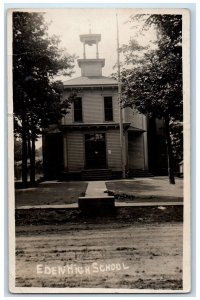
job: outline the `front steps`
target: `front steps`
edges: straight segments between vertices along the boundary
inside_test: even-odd
[[[81,174],[81,179],[85,181],[90,181],[107,180],[111,180],[112,178],[112,171],[108,169],[89,169],[87,170],[83,170]]]
[[[113,171],[109,169],[87,169],[77,172],[64,172],[60,175],[59,179],[62,180],[74,180],[93,181],[102,181],[111,180],[122,179],[122,172],[120,171]],[[154,175],[147,170],[137,169],[131,169],[133,170],[129,170],[126,174],[126,178],[132,178],[153,177]]]
[[[150,177],[154,177],[154,175],[147,170],[137,169],[132,169],[131,171],[130,169],[127,175],[128,178],[143,178]]]

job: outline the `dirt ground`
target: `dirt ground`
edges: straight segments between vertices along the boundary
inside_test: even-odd
[[[168,208],[169,212],[168,216],[165,210],[155,207],[150,209],[146,207],[146,214],[143,210],[143,216],[139,212],[127,214],[126,210],[113,217],[97,218],[83,218],[77,217],[79,221],[73,220],[69,222],[46,224],[42,221],[36,226],[34,222],[30,225],[23,225],[18,217],[18,224],[16,227],[16,286],[21,287],[50,287],[115,288],[148,289],[156,290],[161,289],[182,290],[182,240],[183,236],[181,216],[182,214],[180,207]],[[161,216],[156,221],[157,214]],[[172,211],[176,211],[173,218]]]

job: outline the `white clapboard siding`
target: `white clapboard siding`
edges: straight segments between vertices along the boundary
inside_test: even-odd
[[[82,107],[83,119],[83,123],[103,123],[105,122],[104,111],[104,96],[112,96],[113,100],[113,122],[119,122],[119,112],[118,97],[116,91],[111,90],[103,93],[101,91],[93,90],[95,91],[90,91],[84,92],[84,94],[79,96],[82,97]],[[73,104],[72,104],[68,114],[62,119],[62,125],[66,125],[75,123],[74,122],[73,111]],[[63,97],[63,99],[69,95],[65,92],[62,97]]]
[[[109,168],[113,170],[121,170],[121,162],[120,143],[120,139],[119,130],[112,130],[114,131],[109,130],[107,133],[107,152],[108,168]]]
[[[82,98],[83,117],[83,122],[86,123],[102,123],[104,119],[103,103],[101,94],[96,92],[97,93],[92,92],[88,93],[84,94],[84,95]]]
[[[68,132],[67,139],[68,158],[68,170],[71,171],[79,171],[84,168],[84,137],[82,133],[80,132]]]
[[[113,94],[113,121],[115,122],[119,122],[119,107],[118,100],[118,96],[117,94]]]
[[[126,122],[131,123],[131,126],[136,127],[142,129],[143,129],[144,124],[143,123],[143,116],[144,118],[143,114],[140,114],[134,110],[128,107],[127,106],[125,114]]]

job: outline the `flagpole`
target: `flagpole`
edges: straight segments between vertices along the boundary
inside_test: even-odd
[[[123,119],[121,103],[121,80],[120,65],[120,61],[119,44],[119,35],[118,20],[118,16],[116,13],[117,36],[117,58],[118,76],[118,93],[119,111],[119,120],[120,138],[120,143],[121,159],[122,177],[123,178],[125,178],[125,170],[124,153],[124,142],[123,125]]]

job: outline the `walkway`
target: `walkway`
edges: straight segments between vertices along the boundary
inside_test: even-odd
[[[90,181],[88,184],[87,189],[85,195],[85,196],[90,197],[104,197],[108,195],[105,193],[107,190],[106,186],[105,181]]]
[[[163,202],[153,201],[151,202],[140,202],[136,203],[130,202],[115,202],[115,207],[138,207],[151,206],[149,207],[155,206],[159,206],[161,209],[165,207],[166,206],[183,206],[183,202]],[[78,209],[78,204],[74,203],[73,204],[59,205],[44,205],[26,206],[21,206],[17,208],[17,210],[36,209]]]

